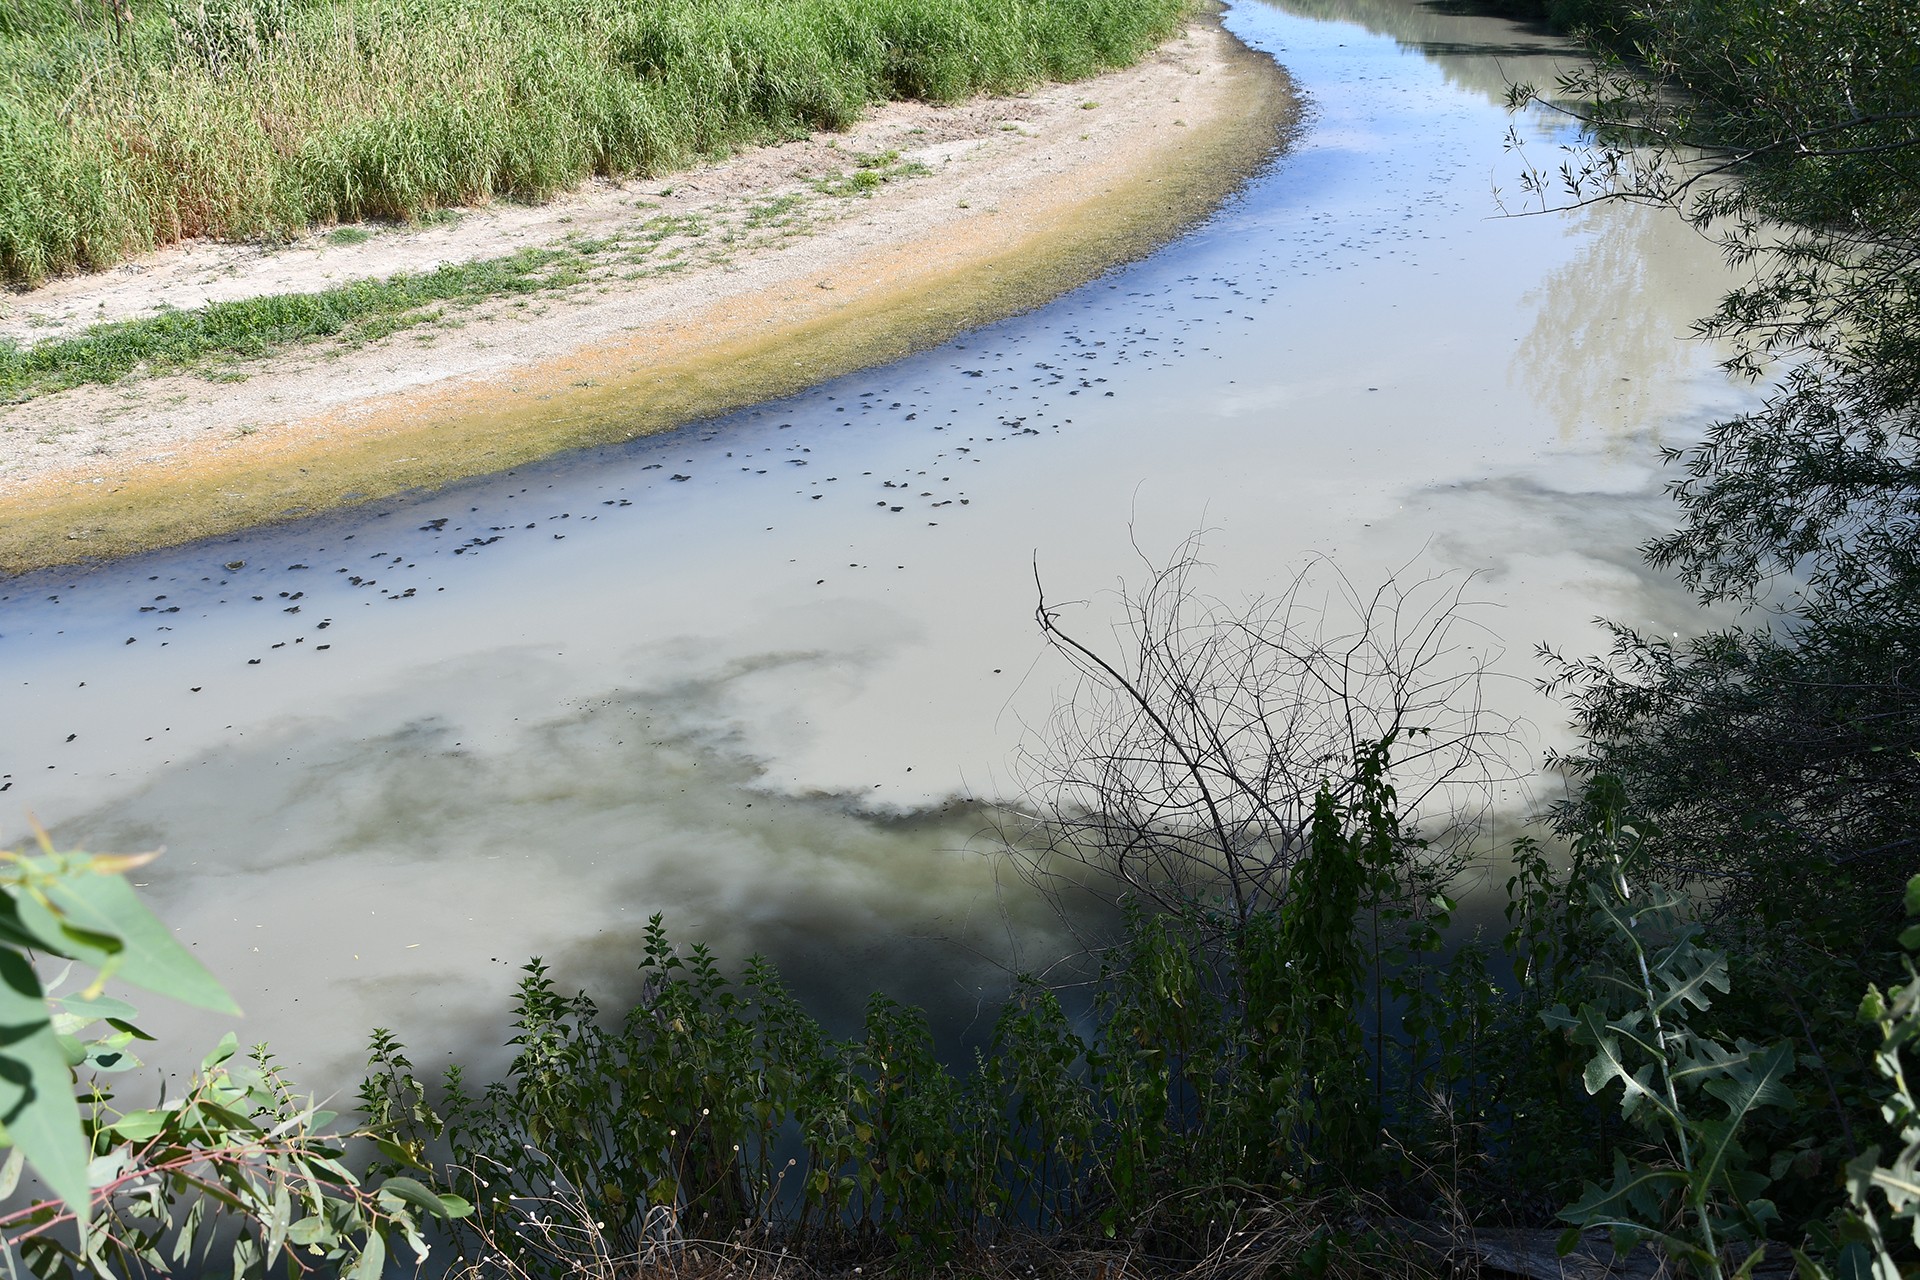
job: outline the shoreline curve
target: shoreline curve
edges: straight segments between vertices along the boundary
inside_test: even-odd
[[[238,383],[178,374],[60,392],[0,411],[0,574],[134,555],[502,471],[557,453],[657,434],[873,367],[1042,304],[1162,245],[1208,214],[1286,143],[1299,112],[1291,81],[1274,59],[1240,45],[1212,16],[1199,18],[1139,65],[1090,80],[948,107],[892,103],[844,134],[748,152],[700,171],[616,185],[539,207],[483,212],[469,228],[383,234],[360,259],[414,270],[448,261],[449,245],[519,246],[613,225],[656,191],[693,217],[814,202],[814,224],[638,283],[584,285],[527,316],[525,300],[495,299],[457,317],[458,324],[342,350],[291,348],[240,367]],[[286,263],[345,266],[318,236],[274,262],[248,246],[190,246],[111,273],[58,283],[27,298],[39,325],[166,304],[169,294],[214,298],[285,277]],[[863,155],[905,155],[921,175],[854,198],[818,200],[820,165]]]

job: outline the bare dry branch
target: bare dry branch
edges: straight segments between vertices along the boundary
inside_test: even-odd
[[[1357,786],[1356,762],[1368,748],[1392,739],[1392,777],[1404,809],[1435,831],[1459,831],[1483,808],[1495,784],[1520,776],[1509,721],[1489,711],[1481,697],[1488,650],[1468,644],[1471,578],[1453,573],[1392,580],[1363,593],[1328,560],[1314,560],[1278,595],[1231,607],[1198,591],[1201,543],[1188,538],[1138,591],[1121,589],[1112,656],[1068,630],[1036,571],[1037,621],[1048,643],[1075,669],[1080,681],[1020,757],[1031,813],[1004,837],[1024,875],[1052,893],[1086,888],[1109,898],[1125,893],[1168,910],[1206,905],[1241,919],[1279,905],[1321,788],[1346,801]]]

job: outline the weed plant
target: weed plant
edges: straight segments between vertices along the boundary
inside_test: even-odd
[[[1156,1257],[1194,1261],[1234,1247],[1235,1233],[1273,1206],[1413,1181],[1380,1133],[1386,1123],[1408,1138],[1401,1151],[1428,1146],[1429,1094],[1460,1100],[1450,1121],[1480,1151],[1512,1135],[1513,1098],[1497,1079],[1542,1079],[1557,1094],[1576,1051],[1557,1036],[1514,1037],[1516,1024],[1538,1023],[1536,1001],[1497,1003],[1476,950],[1457,955],[1449,973],[1435,963],[1442,918],[1409,908],[1434,887],[1406,873],[1420,853],[1393,820],[1391,790],[1376,773],[1354,802],[1319,797],[1297,897],[1241,923],[1198,904],[1187,914],[1129,909],[1121,938],[1104,955],[1092,999],[1076,1011],[1035,982],[1017,982],[984,1051],[957,1065],[939,1057],[923,1013],[876,995],[858,1037],[829,1037],[758,960],[732,981],[707,949],[676,950],[656,916],[639,960],[647,989],[624,1015],[611,1017],[586,995],[565,996],[539,961],[528,964],[514,1007],[508,1077],[477,1091],[456,1066],[431,1099],[395,1036],[377,1031],[361,1104],[373,1129],[397,1132],[416,1156],[437,1158],[443,1184],[477,1205],[460,1232],[472,1272],[510,1277],[563,1273],[575,1266],[539,1219],[563,1203],[605,1257],[636,1260],[698,1240],[793,1248],[804,1256],[948,1258],[1029,1233],[1126,1243]],[[1538,910],[1515,928],[1511,950],[1558,947],[1570,884],[1537,867],[1523,882]],[[1465,1188],[1477,1213],[1504,1190]],[[1561,1181],[1601,1170],[1563,1158]],[[1523,1072],[1522,1044],[1544,1064]]]
[[[0,276],[29,285],[58,272],[96,268],[183,237],[274,238],[349,219],[416,219],[439,208],[501,198],[541,200],[595,175],[653,175],[746,145],[847,126],[872,104],[896,98],[948,102],[976,93],[1012,93],[1043,80],[1072,80],[1134,61],[1177,28],[1191,0],[498,0],[7,0],[0,4]]]
[[[1285,1274],[1322,1275],[1408,1231],[1458,1261],[1482,1228],[1553,1223],[1610,1234],[1621,1249],[1649,1241],[1682,1273],[1721,1280],[1800,1247],[1813,1274],[1898,1277],[1866,1192],[1880,1187],[1895,1217],[1920,1219],[1920,1125],[1842,1052],[1833,1019],[1770,1024],[1776,995],[1750,970],[1751,946],[1713,947],[1689,900],[1649,878],[1650,828],[1621,815],[1617,782],[1590,789],[1591,821],[1560,858],[1524,842],[1513,851],[1501,982],[1477,941],[1444,950],[1445,889],[1414,873],[1426,852],[1396,824],[1391,787],[1362,761],[1363,792],[1344,804],[1321,792],[1287,900],[1242,919],[1220,905],[1150,911],[1134,903],[1079,1008],[1029,980],[1016,983],[984,1050],[957,1064],[939,1056],[922,1013],[876,995],[859,1036],[830,1037],[757,959],[732,981],[707,949],[677,950],[656,916],[644,941],[642,998],[615,1020],[584,995],[565,996],[539,961],[528,965],[513,1012],[509,1075],[476,1092],[457,1066],[431,1100],[394,1036],[377,1031],[361,1105],[373,1130],[398,1134],[406,1155],[434,1163],[441,1189],[476,1204],[460,1231],[465,1275],[524,1280],[603,1265],[635,1270],[700,1249],[934,1269],[1039,1235],[1186,1267],[1277,1240],[1255,1224],[1287,1216]],[[1871,1006],[1888,1044],[1875,1061],[1907,1098],[1900,1052],[1920,1034],[1920,981]],[[1881,1107],[1904,1154],[1884,1168],[1872,1147]]]

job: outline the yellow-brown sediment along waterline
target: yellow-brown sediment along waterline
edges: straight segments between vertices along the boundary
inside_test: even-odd
[[[1275,150],[1296,112],[1291,84],[1271,59],[1235,45],[1218,70],[1180,99],[1190,119],[1167,120],[1133,145],[1078,160],[1066,174],[937,227],[905,228],[834,262],[830,282],[801,270],[748,292],[730,292],[663,323],[488,376],[456,378],[338,406],[274,429],[184,446],[157,460],[108,468],[63,467],[15,486],[0,499],[0,571],[11,572],[125,555],[493,473],[561,452],[658,433],[905,356],[982,324],[1027,310],[1163,243],[1215,207]],[[1099,95],[1099,81],[1075,87]]]

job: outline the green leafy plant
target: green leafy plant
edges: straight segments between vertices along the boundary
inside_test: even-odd
[[[1734,601],[1757,616],[1680,642],[1616,626],[1608,657],[1559,664],[1584,742],[1566,763],[1583,772],[1615,775],[1664,834],[1649,851],[1661,875],[1691,878],[1720,911],[1822,937],[1817,944],[1861,959],[1887,935],[1910,866],[1920,801],[1920,708],[1911,663],[1920,639],[1920,562],[1912,552],[1920,504],[1920,82],[1920,28],[1913,5],[1842,0],[1585,0],[1597,60],[1572,68],[1548,96],[1521,86],[1512,100],[1571,115],[1583,127],[1555,164],[1527,165],[1522,185],[1545,206],[1618,199],[1664,206],[1717,239],[1741,281],[1695,329],[1725,344],[1729,373],[1773,385],[1750,410],[1703,425],[1697,445],[1668,453],[1680,525],[1642,547],[1654,567],[1671,569],[1703,601]],[[1849,1005],[1857,980],[1820,992],[1820,1002]],[[1860,920],[1862,903],[1889,913],[1884,924]]]
[[[1558,1004],[1542,1018],[1593,1053],[1582,1074],[1585,1090],[1595,1096],[1619,1084],[1621,1114],[1647,1141],[1639,1152],[1616,1145],[1610,1184],[1588,1183],[1579,1199],[1560,1213],[1574,1228],[1562,1245],[1571,1249],[1581,1227],[1608,1227],[1619,1249],[1646,1239],[1703,1276],[1723,1277],[1727,1250],[1741,1250],[1735,1274],[1748,1275],[1764,1256],[1768,1225],[1779,1217],[1766,1192],[1773,1176],[1741,1143],[1742,1128],[1763,1107],[1793,1107],[1795,1099],[1784,1083],[1796,1064],[1791,1044],[1762,1045],[1738,1038],[1730,1046],[1694,1029],[1692,1019],[1730,989],[1726,956],[1698,943],[1699,926],[1688,917],[1686,901],[1657,884],[1634,885],[1635,847],[1646,831],[1604,808],[1583,852],[1603,858],[1607,874],[1590,888],[1593,908],[1610,929],[1625,963],[1599,973],[1602,995],[1573,1012]]]
[[[1871,1145],[1846,1166],[1849,1204],[1795,1256],[1804,1280],[1830,1280],[1835,1275],[1887,1280],[1901,1280],[1903,1273],[1898,1242],[1889,1238],[1887,1227],[1906,1222],[1912,1245],[1920,1246],[1920,1103],[1908,1074],[1908,1058],[1920,1038],[1920,974],[1915,971],[1911,953],[1920,949],[1920,924],[1909,923],[1900,936],[1906,980],[1885,992],[1871,985],[1857,1010],[1859,1020],[1879,1033],[1874,1065],[1883,1082],[1881,1115],[1894,1141],[1889,1159],[1878,1144]],[[1908,918],[1920,916],[1920,876],[1913,877],[1905,888],[1904,903]]]
[[[139,901],[123,875],[155,855],[111,856],[57,852],[43,832],[38,856],[0,850],[0,1023],[6,1038],[0,1073],[0,1119],[7,1143],[67,1206],[82,1214],[91,1197],[87,1166],[92,1155],[74,1088],[74,1069],[90,1062],[97,1066],[119,1066],[129,1040],[143,1038],[128,1019],[132,1008],[100,998],[106,982],[115,979],[215,1011],[236,1014],[240,1011],[214,979]],[[97,975],[83,991],[57,1002],[50,1000],[29,957],[33,951],[89,966]],[[102,1020],[112,1033],[89,1047],[77,1033]]]
[[[1286,907],[1232,921],[1196,905],[1186,917],[1125,904],[1122,934],[1104,955],[1090,1006],[1077,1011],[1034,980],[1017,980],[984,1048],[969,1064],[942,1061],[923,1013],[876,994],[860,1035],[842,1042],[825,1034],[758,959],[733,979],[706,948],[676,949],[657,916],[649,924],[640,963],[646,990],[622,1016],[610,1020],[586,994],[565,995],[539,960],[525,967],[508,1039],[516,1054],[505,1076],[476,1094],[456,1067],[433,1102],[392,1033],[376,1031],[361,1105],[374,1127],[396,1132],[395,1162],[439,1151],[438,1183],[475,1201],[476,1214],[456,1228],[466,1260],[478,1271],[506,1276],[561,1274],[601,1259],[624,1265],[686,1241],[776,1241],[940,1260],[1022,1229],[1139,1239],[1181,1256],[1202,1256],[1270,1196],[1335,1190],[1368,1173],[1379,1145],[1380,1095],[1372,1064],[1408,1060],[1374,1043],[1392,1030],[1368,1006],[1386,990],[1448,992],[1444,979],[1394,977],[1400,954],[1430,955],[1441,914],[1401,909],[1408,873],[1393,870],[1411,849],[1394,816],[1383,747],[1348,800],[1322,790]],[[1434,1032],[1419,1057],[1450,1068],[1458,1043]],[[556,1216],[592,1230],[554,1231]]]
[[[125,1275],[209,1266],[216,1248],[227,1247],[234,1277],[261,1277],[278,1263],[294,1276],[318,1269],[358,1280],[377,1280],[397,1248],[422,1261],[430,1252],[422,1224],[464,1217],[470,1207],[458,1197],[434,1193],[416,1178],[395,1175],[369,1186],[346,1166],[348,1144],[372,1134],[329,1132],[335,1115],[298,1096],[263,1045],[242,1057],[231,1033],[202,1064],[179,1097],[152,1108],[119,1111],[109,1096],[95,1090],[85,1119],[95,1153],[87,1168],[90,1189],[84,1212],[56,1202],[38,1202],[0,1216],[0,1239],[36,1276]],[[72,1243],[57,1233],[71,1224]]]
[[[120,1109],[102,1079],[138,1066],[133,1047],[150,1038],[134,1024],[134,1007],[103,992],[108,980],[126,982],[221,1012],[239,1012],[217,982],[140,902],[123,875],[154,855],[116,856],[57,851],[42,832],[38,855],[0,851],[0,1142],[8,1151],[0,1170],[0,1197],[11,1196],[29,1167],[54,1195],[0,1214],[0,1258],[42,1277],[133,1274],[206,1264],[216,1245],[229,1244],[234,1276],[258,1276],[282,1260],[292,1275],[319,1268],[377,1280],[393,1245],[427,1256],[422,1222],[463,1217],[469,1206],[402,1175],[368,1187],[345,1164],[347,1143],[375,1134],[329,1132],[334,1115],[299,1097],[263,1045],[241,1058],[231,1034],[204,1060],[179,1097],[143,1109]],[[33,954],[69,960],[60,977],[43,986]],[[78,991],[56,995],[77,962],[94,973]]]

